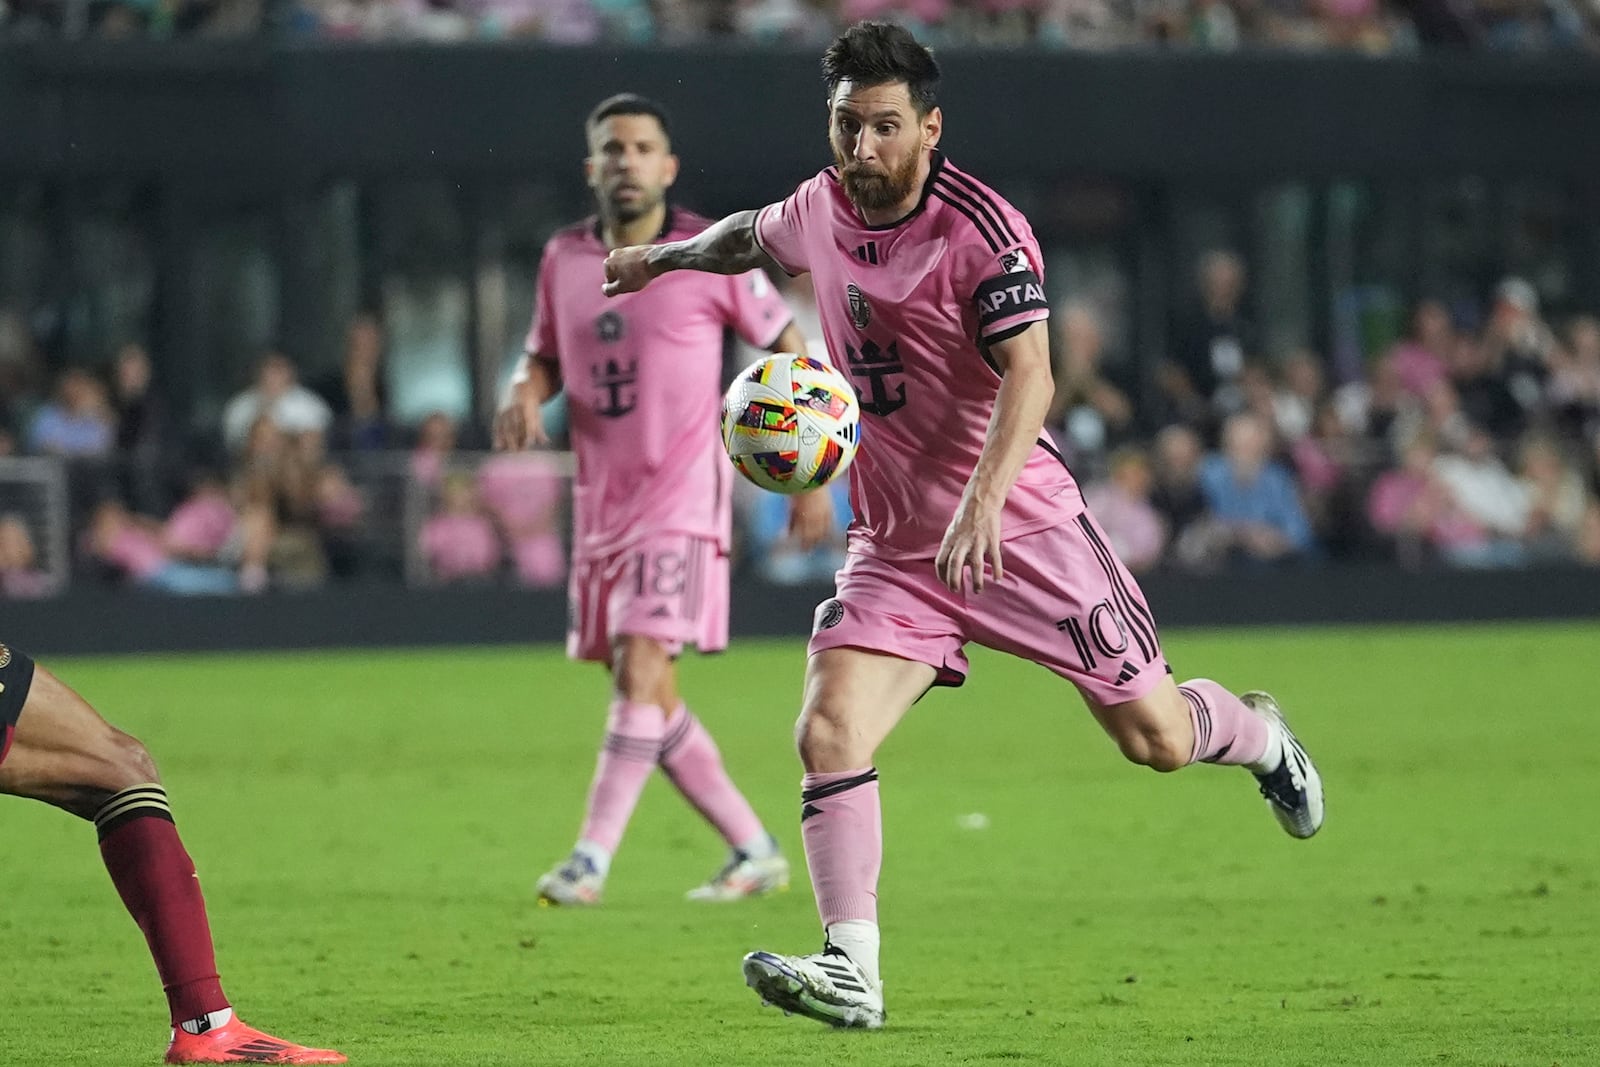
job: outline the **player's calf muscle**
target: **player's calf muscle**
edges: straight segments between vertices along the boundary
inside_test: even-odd
[[[1158,731],[1150,732],[1130,731],[1114,736],[1123,755],[1131,762],[1148,767],[1159,772],[1172,772],[1185,766],[1189,763],[1190,743],[1176,737],[1172,733]]]
[[[1191,759],[1194,741],[1193,730],[1175,686],[1167,685],[1139,699],[1122,704],[1103,706],[1090,702],[1096,717],[1129,761],[1162,772],[1174,771],[1187,765]]]

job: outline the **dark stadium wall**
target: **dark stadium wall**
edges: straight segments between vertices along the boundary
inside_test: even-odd
[[[679,114],[684,158],[747,195],[766,195],[815,171],[825,156],[816,54],[738,47],[670,50],[548,49],[511,45],[350,47],[333,44],[77,42],[0,44],[0,174],[173,175],[252,183],[311,182],[325,175],[569,172],[580,150],[575,131],[592,102],[624,87],[660,96]],[[1410,59],[1272,55],[1103,54],[943,50],[948,146],[966,160],[1005,159],[1005,172],[1022,177],[1091,172],[1133,178],[1504,173],[1582,176],[1600,169],[1600,139],[1546,132],[1587,129],[1600,111],[1600,66],[1580,56],[1529,61],[1521,57],[1432,55]]]
[[[561,641],[567,610],[561,594],[495,590],[410,590],[376,587],[246,598],[172,598],[132,592],[75,593],[58,599],[0,604],[0,639],[41,655],[499,644]],[[1378,566],[1235,574],[1215,577],[1153,576],[1141,582],[1163,627],[1364,623],[1466,622],[1513,619],[1572,619],[1600,617],[1600,570],[1462,571],[1409,572]],[[808,632],[815,604],[831,594],[831,587],[785,588],[746,584],[733,589],[734,635],[800,637]]]

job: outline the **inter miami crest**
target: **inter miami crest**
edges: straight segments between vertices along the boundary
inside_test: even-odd
[[[857,328],[864,330],[870,322],[871,316],[871,310],[870,305],[861,290],[854,284],[848,284],[847,289],[847,294],[852,321]]]
[[[843,621],[845,610],[843,604],[837,599],[828,599],[817,608],[814,626],[814,631],[819,632],[836,626]]]
[[[12,655],[8,647],[4,644],[0,644],[0,670],[9,665],[12,659]]]
[[[621,315],[614,311],[606,311],[600,315],[596,321],[596,332],[599,340],[606,343],[613,343],[618,341],[622,338],[624,331],[624,322]]]

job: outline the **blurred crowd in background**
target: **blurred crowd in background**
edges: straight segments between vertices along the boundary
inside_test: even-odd
[[[1408,333],[1342,377],[1314,350],[1268,353],[1248,310],[1249,279],[1242,257],[1218,247],[1195,264],[1193,317],[1174,325],[1167,357],[1145,382],[1121,380],[1104,358],[1107,329],[1089,304],[1064,302],[1051,317],[1057,388],[1049,422],[1103,527],[1132,570],[1211,571],[1389,560],[1405,566],[1506,567],[1543,564],[1600,565],[1600,319],[1584,313],[1549,322],[1533,283],[1509,276],[1477,302],[1420,301],[1412,311]],[[215,430],[197,437],[168,414],[150,352],[129,342],[99,368],[67,366],[47,374],[21,319],[0,317],[0,456],[58,456],[67,470],[72,582],[127,584],[178,594],[313,588],[334,581],[506,583],[555,588],[565,582],[569,464],[561,451],[489,455],[484,427],[437,413],[405,426],[388,410],[384,323],[366,313],[350,322],[340,371],[304,382],[290,353],[264,352],[250,382],[228,401]],[[740,485],[736,560],[742,572],[779,582],[827,581],[840,562],[849,510],[842,483],[834,488],[840,518],[833,543],[805,553],[786,540],[786,499]],[[41,596],[57,589],[39,560],[40,514],[21,507],[0,466],[0,596]],[[791,305],[809,337],[820,338],[813,295],[804,278],[786,282]]]
[[[1510,51],[1595,50],[1600,44],[1600,4],[1593,0],[1192,0],[0,0],[0,35],[119,38],[234,37],[266,33],[322,39],[444,42],[517,38],[571,46],[606,42],[675,46],[721,41],[822,45],[843,26],[864,18],[892,18],[912,26],[923,40],[936,45],[1102,49],[1155,46],[1224,51],[1251,48],[1354,51],[1374,55],[1410,53],[1431,46],[1460,46]]]

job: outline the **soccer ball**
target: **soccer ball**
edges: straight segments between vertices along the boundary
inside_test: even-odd
[[[747,479],[764,489],[784,494],[797,494],[823,486],[848,468],[858,447],[859,404],[849,381],[828,363],[803,355],[780,353],[763,358],[737,376],[725,396],[722,418],[722,441],[734,465]]]

